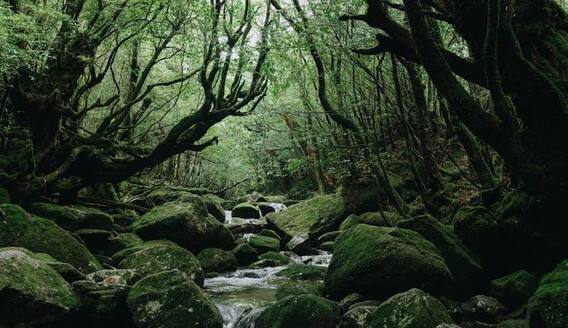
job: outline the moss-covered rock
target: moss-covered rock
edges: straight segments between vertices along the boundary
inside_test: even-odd
[[[280,249],[280,240],[275,238],[267,237],[259,235],[253,235],[249,238],[248,242],[253,248],[257,250],[259,254],[261,254],[272,251],[277,253]]]
[[[56,223],[63,228],[67,230],[73,231],[81,229],[91,229],[112,230],[113,222],[112,216],[97,209],[76,205],[63,206],[50,203],[31,203],[29,207],[30,212],[36,215],[50,220]]]
[[[318,238],[318,242],[321,244],[327,242],[334,242],[339,236],[342,232],[343,231],[331,231],[333,232],[329,232],[322,235]]]
[[[137,326],[141,328],[159,328],[163,327],[174,328],[199,327],[204,328],[223,328],[223,320],[215,305],[203,294],[198,286],[184,273],[178,270],[172,270],[151,275],[136,283],[128,294],[127,303],[132,313]]]
[[[287,256],[276,252],[271,251],[259,256],[260,261],[261,260],[270,260],[275,262],[276,266],[285,265],[289,263],[291,259]]]
[[[402,219],[400,215],[396,213],[383,211],[384,212],[369,212],[358,215],[350,215],[341,225],[339,229],[341,231],[345,231],[354,226],[358,224],[366,224],[374,226],[387,227],[393,227],[397,225]]]
[[[496,220],[492,213],[484,207],[475,206],[477,207],[463,207],[458,210],[453,219],[456,233],[466,246],[477,255],[481,257],[484,262],[493,262],[489,259],[496,257],[496,252],[500,250],[498,246],[500,242],[499,228]]]
[[[94,253],[103,253],[112,235],[109,231],[97,229],[79,229],[73,233],[81,240],[82,240],[89,250]]]
[[[65,314],[79,306],[79,301],[71,287],[57,272],[44,262],[33,258],[18,250],[10,249],[0,251],[0,305],[0,327],[17,327],[20,323],[24,326],[55,321]]]
[[[335,246],[335,242],[331,241],[327,241],[329,242],[325,242],[321,244],[320,244],[319,248],[322,250],[330,252],[333,252],[333,250]]]
[[[131,286],[141,279],[143,276],[133,269],[109,269],[105,270],[101,270],[87,275],[86,280],[88,280],[96,283],[111,284],[125,284]]]
[[[323,283],[316,281],[288,281],[278,286],[275,295],[276,300],[280,300],[284,298],[289,296],[309,294],[318,296],[322,296],[323,290]]]
[[[276,239],[281,240],[281,238],[275,231],[267,229],[263,229],[257,234],[259,235]]]
[[[251,246],[247,243],[243,243],[235,247],[231,252],[236,256],[237,262],[239,266],[247,266],[253,263],[258,260],[258,252]]]
[[[7,190],[3,188],[0,188],[0,204],[4,204],[12,202],[9,194]]]
[[[568,259],[559,264],[554,270],[543,277],[540,282],[538,288],[534,294],[530,299],[528,304],[528,308],[530,327],[555,328],[559,328],[568,327]]]
[[[367,326],[366,322],[369,315],[377,310],[378,306],[374,305],[360,305],[362,306],[357,306],[349,310],[344,313],[338,326],[338,328],[366,328]]]
[[[144,215],[132,225],[134,232],[144,240],[166,239],[174,241],[181,246],[186,248],[193,252],[198,252],[206,248],[214,247],[224,249],[231,249],[234,244],[234,238],[230,231],[222,224],[214,219],[210,218],[207,213],[201,206],[194,203],[168,203],[161,206],[155,207],[149,212]]]
[[[110,237],[105,249],[105,253],[107,256],[111,256],[120,251],[133,246],[142,245],[143,241],[140,237],[133,233],[120,233]]]
[[[215,195],[211,194],[206,194],[201,197],[202,201],[204,202],[207,207],[207,211],[216,219],[223,224],[225,221],[225,211],[222,204],[226,201],[225,200]]]
[[[123,326],[127,327],[133,325],[130,312],[126,303],[126,299],[130,289],[129,285],[118,283],[111,283],[108,279],[100,282],[96,282],[89,280],[76,281],[72,285],[81,302],[80,316],[83,321],[90,320],[95,321],[98,326],[105,326],[110,325],[111,327],[118,322]]]
[[[303,264],[293,264],[285,269],[277,273],[276,276],[283,277],[294,280],[323,280],[326,272],[326,268],[318,266],[309,265]]]
[[[337,228],[346,215],[346,210],[344,202],[342,198],[334,193],[327,195],[322,195],[314,197],[291,206],[287,210],[276,213],[270,214],[267,218],[272,224],[289,236],[295,236],[303,233],[315,235],[316,237],[330,231],[337,230]]]
[[[260,209],[256,206],[249,203],[240,203],[232,209],[232,213],[234,217],[238,217],[250,219],[259,219],[261,214]]]
[[[123,260],[127,257],[141,250],[157,246],[179,246],[175,242],[167,240],[150,240],[152,241],[148,241],[138,244],[138,243],[132,246],[119,251],[112,255],[111,259],[113,263],[117,265]]]
[[[480,284],[483,280],[483,269],[479,261],[462,243],[450,228],[443,225],[433,217],[429,215],[416,216],[410,220],[401,221],[398,225],[399,227],[415,231],[419,233],[426,239],[436,246],[441,253],[454,277],[456,282],[460,285],[462,291],[464,286],[474,288]]]
[[[419,289],[412,289],[405,292],[397,294],[388,299],[380,305],[378,309],[367,317],[367,323],[366,327],[371,328],[432,328],[445,323],[454,323],[443,304],[435,298]]]
[[[34,252],[41,253],[47,253],[60,262],[69,263],[82,272],[87,273],[102,269],[101,265],[98,261],[88,250],[85,246],[78,241],[68,232],[64,230],[52,221],[31,215],[18,206],[9,204],[0,205],[0,225],[3,227],[0,230],[0,247],[7,247],[11,246],[22,247]]]
[[[491,285],[492,294],[508,306],[514,309],[525,304],[538,287],[538,278],[524,269],[505,276],[492,280],[490,285]]]
[[[324,298],[313,295],[303,294],[305,295],[290,296],[282,299],[267,308],[258,318],[255,323],[255,328],[296,328],[300,327],[321,328],[335,328],[340,318],[339,310],[336,303]]]
[[[215,272],[220,273],[236,270],[237,268],[237,259],[231,252],[227,252],[221,249],[215,248],[209,248],[200,252],[197,257],[205,273]]]
[[[406,229],[378,227],[360,224],[342,234],[335,243],[334,253],[325,278],[325,284],[326,292],[334,297],[340,298],[354,292],[359,293],[371,298],[383,298],[414,287],[418,287],[434,293],[440,293],[452,280],[452,276],[442,256],[436,247],[417,233]]]
[[[134,269],[143,276],[146,276],[164,271],[177,269],[183,272],[200,286],[203,286],[204,278],[204,273],[197,258],[190,252],[185,249],[178,246],[159,246],[147,247],[130,255],[120,262],[119,268],[124,269]]]
[[[529,324],[528,321],[524,320],[520,320],[510,319],[511,320],[506,320],[500,323],[497,327],[498,328],[529,328]]]

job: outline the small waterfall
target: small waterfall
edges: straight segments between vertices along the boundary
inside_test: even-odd
[[[232,224],[233,219],[232,215],[232,211],[228,210],[225,210],[225,224]]]

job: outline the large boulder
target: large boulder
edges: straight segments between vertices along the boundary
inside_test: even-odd
[[[538,278],[525,270],[521,270],[493,280],[490,283],[492,294],[506,305],[514,309],[527,303],[528,299],[533,295],[538,286]]]
[[[133,245],[129,247],[123,249],[113,254],[111,258],[112,262],[117,265],[123,260],[133,254],[144,249],[151,248],[157,246],[171,246],[180,247],[176,243],[168,240],[150,240],[152,241],[141,242],[143,243]]]
[[[303,295],[291,296],[283,298],[263,311],[254,324],[256,328],[296,328],[300,327],[321,328],[335,328],[340,319],[339,309],[336,303],[321,297],[313,295],[305,294]]]
[[[559,264],[554,270],[543,277],[540,282],[538,288],[534,294],[530,299],[528,304],[528,308],[530,327],[547,328],[559,328],[568,327],[568,259]]]
[[[318,281],[288,281],[278,286],[275,295],[276,300],[280,300],[286,297],[296,295],[302,295],[309,294],[318,296],[322,296],[323,290],[323,284]]]
[[[388,299],[380,305],[376,311],[370,314],[367,318],[367,323],[365,327],[372,328],[434,328],[441,324],[452,324],[453,321],[443,304],[435,298],[420,289],[412,289],[405,292],[397,294]]]
[[[237,262],[239,266],[247,266],[257,261],[259,256],[258,251],[247,243],[243,243],[234,248],[231,253],[235,255]]]
[[[234,238],[231,232],[222,224],[209,216],[205,209],[201,206],[194,203],[168,203],[161,206],[155,207],[149,212],[144,215],[132,225],[135,233],[145,240],[164,239],[169,239],[188,249],[193,252],[198,252],[206,248],[214,247],[224,249],[231,249],[234,244]]]
[[[126,299],[129,292],[130,288],[123,280],[117,279],[106,279],[100,282],[89,280],[76,281],[72,285],[81,302],[80,316],[83,320],[87,320],[96,322],[98,326],[113,326],[117,323],[120,323],[121,327],[134,327],[133,323],[131,319],[131,315],[126,303]]]
[[[81,229],[92,229],[111,230],[114,222],[112,216],[97,209],[76,205],[63,206],[50,203],[31,203],[29,207],[30,212],[36,215],[53,221],[63,228],[67,230],[73,231]]]
[[[350,215],[346,220],[341,223],[339,230],[341,231],[345,231],[354,226],[358,224],[366,224],[375,226],[390,227],[394,227],[399,222],[403,219],[399,214],[391,212],[384,211],[382,212],[369,212],[358,215]]]
[[[398,226],[402,228],[412,230],[418,232],[426,239],[436,246],[444,258],[457,283],[461,286],[466,286],[474,288],[483,280],[483,269],[479,261],[462,243],[450,228],[443,225],[433,217],[429,215],[416,216],[410,220],[399,222]]]
[[[441,293],[452,280],[452,276],[445,262],[438,249],[431,243],[414,231],[398,228],[375,227],[361,224],[350,229],[341,235],[335,242],[334,253],[325,278],[325,284],[326,292],[335,298],[340,298],[354,292],[362,294],[370,298],[385,298],[414,287],[420,288],[433,293]]]
[[[270,251],[277,252],[280,250],[280,240],[275,238],[267,237],[259,235],[253,235],[249,238],[248,242],[253,248],[257,250],[259,254],[262,254]]]
[[[87,248],[69,233],[53,222],[46,219],[31,215],[18,206],[9,204],[0,205],[0,236],[0,247],[7,247],[11,246],[22,247],[34,252],[48,254],[60,262],[69,263],[82,272],[87,273],[102,269],[101,265],[95,257],[89,252]]]
[[[284,277],[293,280],[323,280],[327,268],[313,265],[299,264],[293,264],[275,274],[279,277]]]
[[[109,239],[105,249],[105,253],[107,256],[111,256],[120,251],[127,248],[143,244],[143,240],[140,237],[133,233],[121,233],[111,236]]]
[[[208,194],[201,197],[202,200],[205,204],[209,213],[210,214],[221,223],[224,223],[225,219],[225,211],[222,204],[226,201],[225,200],[215,195],[212,194]]]
[[[232,210],[232,216],[237,217],[249,219],[259,219],[261,215],[260,209],[256,206],[249,203],[242,203],[235,206]]]
[[[178,270],[171,270],[151,275],[141,280],[134,285],[128,295],[127,302],[137,326],[141,328],[157,328],[161,327],[176,328],[196,327],[207,328],[223,328],[223,320],[215,305],[203,294],[198,285],[193,282],[186,274]]]
[[[203,287],[204,279],[204,273],[197,258],[190,252],[185,249],[178,246],[159,246],[145,248],[130,255],[120,262],[119,268],[124,269],[134,269],[143,276],[146,276],[164,271],[178,269],[189,277],[199,285]]]
[[[48,323],[59,319],[71,310],[76,309],[80,304],[71,287],[57,272],[44,262],[35,259],[21,251],[12,249],[0,251],[0,327],[30,326],[36,324]]]
[[[341,197],[335,194],[320,195],[291,206],[286,210],[276,213],[272,213],[266,217],[271,224],[281,231],[289,236],[295,236],[301,234],[306,234],[315,235],[316,238],[324,233],[336,230],[346,215],[345,203]]]
[[[215,248],[209,248],[200,252],[197,257],[205,273],[215,272],[220,273],[229,271],[233,271],[237,269],[237,259],[231,252],[227,252],[221,249]]]

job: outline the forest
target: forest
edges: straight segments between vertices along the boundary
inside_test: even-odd
[[[568,0],[0,0],[0,328],[54,327],[229,328],[568,328]]]

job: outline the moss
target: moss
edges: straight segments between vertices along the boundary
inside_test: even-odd
[[[233,216],[238,217],[250,219],[259,219],[260,217],[260,209],[256,206],[253,205],[249,203],[242,203],[235,206],[232,210],[232,212]]]
[[[491,281],[491,288],[493,293],[496,297],[507,305],[513,308],[516,308],[525,304],[537,288],[538,284],[538,279],[533,275],[525,270],[521,270]]]
[[[0,247],[11,246],[24,247],[34,252],[43,253],[47,253],[57,260],[62,262],[69,263],[84,273],[89,273],[98,270],[102,268],[97,259],[89,252],[85,246],[78,241],[69,233],[61,228],[53,222],[49,220],[30,215],[18,206],[7,204],[5,205],[0,205],[0,223],[3,227],[0,231]]]
[[[127,257],[138,251],[156,246],[179,246],[175,242],[167,240],[153,240],[151,241],[143,242],[139,244],[137,243],[134,245],[117,252],[112,256],[112,262],[117,264]]]
[[[536,291],[529,301],[528,306],[529,317],[531,326],[539,327],[554,328],[568,327],[568,300],[568,259],[559,264],[554,270],[546,275],[542,278]]]
[[[119,268],[124,269],[135,269],[143,276],[145,276],[168,270],[178,269],[183,272],[202,287],[204,280],[204,273],[197,258],[190,252],[185,249],[178,246],[154,246],[145,248],[130,255],[120,262]]]
[[[372,298],[380,298],[387,297],[410,288],[417,287],[433,292],[441,292],[452,280],[452,276],[445,262],[438,249],[416,232],[404,229],[396,228],[377,227],[360,224],[342,234],[335,242],[334,253],[325,278],[326,292],[334,297],[342,297],[352,293],[359,293]]]
[[[275,252],[271,251],[259,256],[260,261],[261,260],[269,260],[274,261],[275,264],[276,262],[276,266],[289,264],[288,263],[290,262],[290,258],[288,256]]]
[[[306,294],[304,295],[290,296],[282,299],[273,305],[269,306],[259,317],[255,323],[255,328],[295,328],[300,327],[323,328],[335,328],[340,319],[339,309],[336,303],[321,297]]]
[[[409,291],[395,295],[383,302],[376,311],[370,314],[367,318],[366,327],[373,328],[432,328],[444,323],[454,323],[443,304],[435,298],[421,290],[417,289],[411,289]]]
[[[274,238],[257,235],[252,235],[247,242],[261,254],[272,251],[277,252],[280,250],[280,240]]]
[[[29,324],[53,321],[70,310],[78,307],[79,303],[70,285],[54,270],[42,261],[35,259],[20,250],[0,250],[0,305],[0,325],[15,326],[19,323]]]
[[[322,235],[318,238],[318,242],[321,243],[329,242],[331,241],[335,241],[339,235],[343,232],[341,231],[332,231],[334,232],[329,232]]]
[[[287,210],[272,214],[268,220],[289,236],[293,236],[305,233],[310,233],[318,236],[324,233],[331,231],[336,230],[342,220],[345,216],[346,211],[343,199],[339,196],[334,194],[323,195],[312,198],[291,206]]]
[[[322,296],[323,290],[323,283],[315,281],[308,281],[310,282],[302,281],[288,281],[278,286],[276,292],[275,296],[276,300],[280,300],[286,297],[296,295],[300,295],[309,294],[318,296]]]
[[[135,233],[145,240],[167,239],[173,241],[193,252],[198,252],[206,248],[214,247],[225,249],[231,249],[234,244],[234,238],[230,231],[222,224],[216,220],[208,216],[206,211],[200,208],[202,204],[196,203],[168,203],[161,206],[155,207],[132,224]]]
[[[403,219],[399,214],[390,212],[382,212],[382,214],[379,212],[369,212],[358,215],[351,215],[342,223],[340,227],[340,231],[345,231],[357,224],[366,224],[375,226],[392,227],[396,226],[397,223]]]
[[[335,242],[331,241],[330,241],[322,243],[319,247],[320,249],[325,251],[332,252],[335,246]]]
[[[143,240],[135,234],[131,233],[121,233],[111,237],[105,249],[105,253],[107,256],[111,256],[116,253],[127,248],[143,244]]]
[[[118,280],[128,285],[132,285],[141,279],[142,277],[136,270],[132,269],[109,269],[105,270],[101,270],[87,275],[86,279],[96,283],[103,283],[107,281],[112,278],[119,278]]]
[[[33,203],[29,205],[29,210],[33,213],[39,216],[50,220],[56,223],[63,228],[72,231],[80,229],[94,229],[111,230],[114,222],[111,216],[97,209],[76,205],[68,206],[64,206],[48,203]]]
[[[220,249],[214,248],[209,248],[200,252],[197,257],[205,273],[215,272],[220,273],[236,270],[237,266],[237,260],[235,256],[231,253]]]
[[[174,328],[196,327],[209,328],[223,328],[223,320],[215,305],[202,293],[200,289],[189,277],[179,270],[163,272],[148,276],[135,284],[128,295],[127,303],[138,327],[151,328],[165,327]]]
[[[258,260],[258,253],[253,247],[246,243],[239,245],[232,250],[231,251],[235,256],[237,260],[239,266],[247,266],[254,262]]]
[[[277,273],[276,276],[283,277],[294,280],[323,280],[326,270],[324,267],[315,266],[311,265],[299,264],[293,264],[285,269]]]

